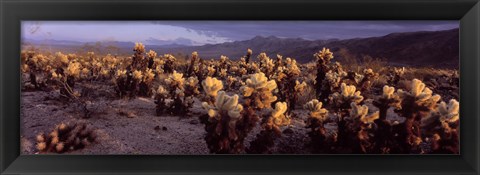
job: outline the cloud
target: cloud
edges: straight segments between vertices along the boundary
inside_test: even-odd
[[[146,40],[145,39],[146,44],[159,45],[173,45],[171,44],[185,45],[190,46],[198,44],[194,41],[186,38],[180,37],[173,40],[164,40],[158,39],[151,37]]]
[[[87,42],[91,42],[114,39],[118,41],[139,42],[143,42],[155,44],[173,44],[194,45],[211,44],[250,39],[256,36],[274,36],[284,38],[301,38],[310,40],[335,38],[340,39],[359,38],[385,35],[396,32],[429,31],[450,29],[459,27],[459,21],[22,21],[22,38],[35,39],[44,39],[67,40]]]
[[[335,38],[342,39],[378,36],[386,35],[390,33],[401,32],[422,31],[443,30],[455,28],[459,27],[459,21],[158,21],[154,24],[169,25],[183,27],[189,30],[195,31],[202,35],[212,36],[210,34],[235,40],[244,40],[252,38],[257,35],[262,36],[295,37],[301,37],[305,39],[328,39]]]

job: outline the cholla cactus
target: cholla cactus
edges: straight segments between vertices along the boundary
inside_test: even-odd
[[[197,52],[195,51],[196,52],[192,52],[192,54],[190,55],[192,55],[189,66],[187,70],[187,76],[191,76],[197,72],[198,71],[198,67],[196,68],[199,57]]]
[[[71,61],[69,60],[67,55],[63,54],[60,52],[56,52],[55,55],[55,62],[56,60],[57,64],[59,63],[61,64],[56,66],[59,67],[61,67],[67,65],[69,65],[67,64]]]
[[[353,152],[360,153],[370,153],[374,151],[374,147],[372,135],[373,131],[371,126],[379,117],[379,113],[378,111],[371,114],[367,114],[369,110],[367,106],[363,105],[358,105],[352,101],[351,105],[350,116],[346,124],[348,129],[346,133],[341,135],[349,140],[343,142],[350,144],[353,148]]]
[[[343,71],[339,72],[341,73],[335,72],[334,72],[331,70],[329,70],[325,75],[325,80],[324,78],[325,83],[323,84],[326,84],[325,88],[328,88],[331,92],[339,87],[340,87],[342,81],[347,75],[347,73]]]
[[[432,91],[428,88],[427,88],[423,82],[415,78],[411,83],[410,91],[397,90],[397,92],[402,100],[401,104],[402,108],[396,110],[401,116],[406,118],[405,122],[400,125],[396,126],[396,129],[400,139],[399,142],[402,144],[400,148],[399,152],[405,152],[410,151],[419,152],[420,150],[419,144],[423,142],[422,141],[420,126],[420,121],[429,115],[430,111],[434,110],[437,103],[441,97],[438,95],[432,95]]]
[[[199,81],[197,77],[189,77],[186,81],[185,86],[186,96],[191,96],[198,95],[200,93],[199,90],[198,85]]]
[[[379,108],[379,115],[381,120],[386,120],[387,114],[387,110],[392,107],[396,109],[400,109],[401,108],[400,103],[400,98],[396,92],[395,94],[395,89],[396,88],[385,85],[383,88],[383,92],[381,96],[377,97],[373,102],[374,105]]]
[[[404,110],[405,114],[412,113],[411,109],[412,110],[418,109],[418,111],[422,111],[429,110],[433,109],[437,103],[441,98],[441,96],[439,95],[433,95],[431,90],[427,87],[425,85],[423,82],[417,79],[413,79],[411,83],[411,88],[409,92],[408,91],[404,91],[400,89],[397,92],[403,100],[402,107],[408,106],[412,106],[412,105],[417,108],[410,109],[406,109]],[[410,117],[408,116],[404,116],[408,118]]]
[[[242,133],[237,129],[238,123],[242,117],[241,113],[243,109],[242,105],[238,104],[238,95],[228,96],[224,91],[220,91],[216,97],[214,105],[212,105],[207,102],[202,103],[203,108],[207,111],[207,115],[201,117],[201,121],[206,125],[205,127],[207,134],[205,138],[210,152],[215,153],[240,153],[243,149],[243,141],[246,135]]]
[[[245,57],[245,62],[248,64],[250,60],[250,58],[252,54],[253,53],[251,49],[247,49],[247,53]]]
[[[145,53],[145,47],[142,43],[136,42],[138,43],[135,43],[134,51],[139,54]]]
[[[164,87],[160,85],[156,91],[155,92],[155,98],[154,96],[155,101],[154,101],[156,105],[156,112],[157,116],[163,115],[163,114],[167,107],[165,100],[166,100],[168,96],[168,92]]]
[[[218,75],[218,77],[221,77],[219,78],[225,79],[226,78],[228,74],[227,73],[227,69],[222,69],[224,68],[220,69],[220,71],[217,71]]]
[[[134,78],[135,80],[140,82],[138,85],[138,91],[139,91],[138,95],[145,97],[151,97],[151,91],[150,91],[153,81],[155,77],[155,74],[154,74],[152,69],[146,68],[147,69],[143,72],[137,71],[134,72]],[[135,75],[136,72],[139,75]]]
[[[301,84],[298,80],[296,81],[295,82],[295,86],[294,88],[295,92],[300,93],[304,90],[307,85],[306,82],[302,82]]]
[[[185,82],[185,78],[183,78],[183,74],[182,73],[178,73],[175,71],[173,71],[173,73],[169,75],[165,82],[169,87],[172,90],[176,90],[177,88],[179,89],[183,89],[183,86]]]
[[[197,86],[199,80],[194,77],[190,77],[186,81],[182,74],[175,71],[164,81],[168,86],[169,91],[170,95],[173,99],[172,103],[168,105],[168,110],[171,114],[176,115],[186,115],[189,111],[188,109],[192,106],[194,101],[193,96],[199,93]]]
[[[326,121],[328,116],[328,111],[324,108],[322,108],[323,104],[319,100],[315,99],[313,99],[305,104],[304,107],[305,109],[309,111],[309,116],[314,119],[319,121],[322,122]]]
[[[36,140],[37,142],[36,147],[39,152],[43,154],[48,153],[62,153],[79,149],[81,149],[93,143],[96,139],[96,135],[93,129],[88,126],[84,123],[78,123],[68,124],[62,123],[57,125],[51,133],[47,135],[41,133],[41,134],[37,135]]]
[[[455,99],[451,99],[448,104],[448,105],[444,102],[439,103],[434,111],[431,112],[429,117],[423,119],[421,125],[427,138],[431,139],[431,153],[442,154],[459,154],[458,144],[459,146],[458,124],[459,126],[459,104]]]
[[[354,118],[352,119],[358,118],[359,120],[360,121],[365,124],[372,124],[374,121],[375,120],[379,118],[379,114],[380,113],[376,112],[370,115],[366,115],[368,114],[368,107],[364,105],[358,105],[354,102],[352,102],[351,105],[350,118]]]
[[[373,104],[379,109],[378,113],[380,118],[373,120],[377,128],[374,132],[375,148],[372,150],[376,150],[375,154],[376,153],[383,153],[381,154],[388,153],[390,148],[395,147],[395,139],[394,135],[392,131],[393,123],[387,119],[387,112],[390,108],[397,109],[401,109],[401,100],[397,93],[395,93],[395,88],[385,85],[383,88],[383,94],[374,99]]]
[[[363,101],[364,97],[362,96],[360,91],[356,91],[356,87],[353,85],[347,85],[344,83],[342,83],[341,86],[341,93],[336,92],[330,96],[331,100],[332,101],[334,106],[338,107],[340,110],[349,108],[350,104],[350,103],[354,102],[354,103],[358,104]]]
[[[454,99],[451,99],[448,104],[448,106],[445,102],[441,102],[438,106],[438,111],[441,116],[440,118],[439,118],[441,122],[452,123],[454,123],[458,121],[459,119],[459,102]]]
[[[65,73],[67,76],[71,76],[75,78],[78,78],[80,76],[81,68],[81,64],[77,62],[73,62],[73,63],[68,64],[68,66],[65,71]]]
[[[222,116],[223,115],[228,114],[227,115],[222,117],[225,117],[229,117],[230,121],[228,126],[234,126],[235,122],[241,117],[240,113],[243,109],[242,105],[238,104],[238,95],[230,96],[226,95],[225,91],[220,91],[217,96],[215,102],[213,106],[208,104],[207,102],[202,103],[202,105],[208,112],[210,122],[211,121],[215,119],[216,120],[221,120]]]
[[[325,102],[330,92],[329,88],[326,89],[322,87],[326,74],[329,70],[331,70],[329,66],[331,58],[332,60],[333,58],[333,54],[329,49],[325,48],[322,49],[322,50],[317,53],[313,54],[316,59],[317,65],[317,71],[315,85],[316,93],[318,97],[319,95],[320,100],[324,101]]]
[[[404,77],[405,71],[405,67],[399,68],[394,67],[393,69],[394,70],[390,72],[388,82],[389,80],[389,84],[394,85],[398,84],[399,81]]]
[[[237,80],[237,78],[230,76],[228,76],[226,80],[227,88],[227,90],[231,90],[234,89],[235,83]]]
[[[297,76],[300,75],[300,69],[298,68],[296,60],[291,58],[286,58],[285,65],[286,63],[286,69],[284,70],[286,74],[293,77],[293,76]]]
[[[272,76],[275,66],[275,65],[272,59],[269,58],[266,54],[267,53],[262,53],[257,57],[260,61],[260,72],[261,70],[264,74],[265,72],[266,77],[270,78]]]
[[[207,72],[208,70],[207,75],[208,76],[213,76],[215,74],[216,70],[214,65],[211,65],[207,67]]]
[[[323,64],[327,64],[331,61],[330,60],[334,58],[333,53],[329,51],[331,50],[324,47],[322,50],[317,53],[314,54],[314,57],[318,60],[316,61]]]
[[[290,124],[290,118],[284,113],[286,112],[288,107],[286,102],[277,102],[274,109],[271,113],[270,118],[271,116],[271,124],[269,120],[268,126],[269,124],[270,126],[268,127],[274,127],[276,131],[280,131],[278,127]]]
[[[219,90],[223,89],[223,82],[215,78],[209,77],[206,78],[206,79],[202,81],[202,85],[203,89],[205,92],[208,99],[211,99],[206,101],[212,104],[213,102],[213,98],[214,100],[217,95],[218,91],[221,91]]]
[[[167,54],[165,54],[161,59],[163,62],[163,71],[166,73],[174,73],[172,72],[176,70],[176,64],[175,66],[176,59],[173,55]]]
[[[151,50],[149,50],[149,52],[147,54],[148,60],[148,64],[147,68],[150,69],[154,69],[155,58],[157,57],[157,53],[155,51]]]
[[[271,149],[274,145],[274,140],[281,136],[281,131],[280,127],[290,124],[290,117],[285,114],[288,108],[287,103],[283,102],[277,102],[274,109],[271,112],[269,116],[263,117],[262,125],[263,129],[257,136],[255,140],[250,143],[250,147],[246,150],[248,154],[249,153],[271,153]]]
[[[323,106],[322,102],[316,99],[314,99],[304,104],[304,108],[309,111],[309,117],[306,123],[306,128],[308,128],[311,130],[307,133],[311,140],[311,146],[315,149],[314,152],[326,152],[330,149],[331,145],[335,142],[337,138],[336,134],[328,134],[327,130],[324,125],[328,122],[328,111]]]
[[[251,75],[249,79],[246,80],[246,85],[241,87],[240,90],[245,99],[245,104],[248,106],[252,106],[257,109],[270,108],[271,103],[277,100],[277,97],[272,94],[272,91],[276,89],[278,84],[273,80],[268,81],[267,77],[262,73],[257,73]]]
[[[132,75],[135,80],[137,81],[141,81],[143,77],[143,75],[141,71],[136,70],[134,71],[133,71]]]
[[[217,66],[221,69],[219,70],[224,70],[222,69],[226,70],[228,68],[229,58],[227,56],[221,55],[221,56],[218,63],[219,63],[219,66]]]
[[[374,70],[371,69],[364,69],[363,74],[364,75],[355,74],[358,75],[354,78],[357,85],[359,87],[363,90],[369,90],[371,86],[373,81],[378,78],[379,74],[372,71]]]

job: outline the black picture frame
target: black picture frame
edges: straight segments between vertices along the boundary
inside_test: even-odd
[[[0,0],[0,100],[0,174],[161,174],[480,174],[479,151],[480,69],[480,4],[478,0],[324,0],[175,0],[115,0]],[[21,20],[460,20],[460,78],[461,94],[460,98],[461,110],[461,155],[208,155],[204,156],[150,155],[20,155],[20,58],[20,24]]]

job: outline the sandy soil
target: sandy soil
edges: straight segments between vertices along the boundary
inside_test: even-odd
[[[83,121],[95,128],[98,136],[94,144],[90,145],[83,149],[65,153],[68,154],[149,154],[210,154],[204,139],[204,125],[199,122],[198,116],[204,113],[200,101],[196,101],[192,109],[191,116],[156,116],[153,99],[141,97],[129,100],[112,98],[108,96],[109,92],[98,90],[93,95],[102,97],[91,101],[93,102],[87,107],[93,112],[90,118],[83,118],[83,114],[77,105],[64,102],[60,99],[58,90],[48,92],[42,91],[22,92],[21,117],[21,145],[22,154],[36,154],[35,136],[42,132],[48,133],[58,124],[62,122]],[[276,153],[299,154],[309,153],[309,147],[303,144],[308,142],[308,137],[306,133],[305,122],[307,115],[305,110],[295,110],[297,117],[292,120],[292,125],[285,127],[283,136],[276,141],[276,147],[272,150]],[[254,138],[261,128],[257,127],[246,139],[246,146]]]

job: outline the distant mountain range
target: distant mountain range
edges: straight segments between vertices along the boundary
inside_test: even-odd
[[[196,50],[202,58],[219,58],[221,54],[227,56],[231,59],[237,59],[244,55],[247,49],[251,48],[256,56],[263,51],[273,58],[278,54],[288,57],[295,58],[298,62],[305,63],[314,60],[313,54],[325,47],[329,48],[334,52],[335,60],[342,61],[346,55],[342,55],[337,52],[342,49],[355,58],[360,58],[365,55],[383,59],[393,65],[425,66],[454,68],[458,68],[459,62],[459,28],[441,31],[425,31],[402,33],[394,33],[379,37],[360,38],[341,40],[334,39],[328,40],[307,40],[300,38],[280,38],[273,36],[265,37],[257,36],[249,40],[229,42],[218,44],[210,44],[199,46],[193,46],[186,40],[181,40],[183,44],[146,45],[146,48],[154,50],[160,54],[170,53],[187,55]],[[101,47],[114,46],[120,53],[131,53],[134,42],[120,42],[114,41],[95,43],[85,43],[70,41],[59,41],[51,40],[48,44],[44,41],[25,40],[24,42],[36,45],[40,44],[49,45],[54,48],[59,46],[68,47],[84,45],[88,45],[93,46],[97,43]]]

